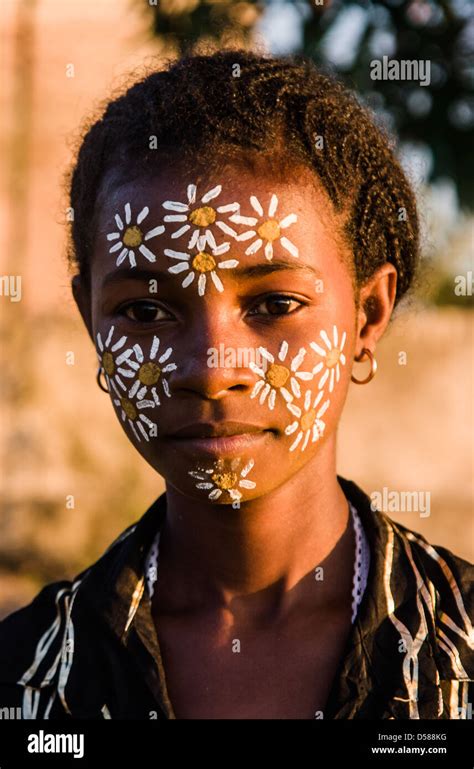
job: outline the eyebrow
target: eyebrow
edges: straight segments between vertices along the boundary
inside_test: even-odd
[[[242,264],[231,270],[232,274],[243,278],[252,278],[265,276],[277,272],[288,270],[295,272],[306,273],[319,278],[323,276],[320,270],[310,265],[287,260],[273,260],[268,262],[251,265]],[[107,274],[103,282],[103,287],[124,280],[131,280],[145,282],[152,280],[157,280],[160,282],[165,282],[176,276],[167,271],[157,270],[137,270],[129,268],[123,268]]]

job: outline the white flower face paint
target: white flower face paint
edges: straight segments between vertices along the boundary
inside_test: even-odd
[[[208,498],[211,500],[216,500],[220,498],[223,493],[227,493],[233,501],[239,501],[242,497],[242,493],[238,488],[248,489],[252,489],[256,486],[255,482],[246,479],[246,477],[254,465],[254,460],[251,458],[239,472],[239,467],[241,463],[241,458],[237,458],[228,463],[221,459],[217,460],[214,467],[207,469],[203,468],[199,468],[195,471],[189,471],[189,475],[198,480],[196,484],[196,488],[209,491]]]
[[[288,352],[288,343],[282,340],[277,358],[279,362],[275,362],[274,356],[262,346],[258,348],[260,353],[270,364],[266,372],[252,361],[248,367],[262,379],[256,382],[250,395],[252,399],[260,393],[259,403],[263,404],[268,394],[268,405],[270,409],[274,408],[277,392],[279,392],[288,404],[295,397],[300,397],[301,392],[298,380],[310,381],[313,377],[313,372],[302,372],[298,370],[306,354],[305,348],[301,348],[288,366],[283,365]]]
[[[123,336],[116,342],[112,343],[114,331],[114,326],[111,326],[104,342],[99,331],[96,336],[97,344],[97,353],[100,365],[103,369],[106,380],[110,390],[110,384],[112,379],[120,381],[120,375],[127,375],[127,371],[122,364],[127,361],[131,354],[132,350],[126,350],[116,357],[114,354],[120,350],[126,345],[127,337]]]
[[[237,236],[237,241],[244,241],[255,238],[245,251],[246,255],[257,253],[265,242],[264,252],[267,260],[271,260],[273,256],[273,245],[275,241],[279,240],[282,246],[294,257],[299,257],[299,250],[289,239],[282,235],[282,231],[298,220],[296,214],[290,214],[280,220],[275,217],[278,205],[278,197],[273,193],[269,206],[267,217],[264,216],[264,211],[258,199],[254,195],[250,199],[250,203],[259,217],[249,217],[243,216],[238,213],[230,217],[230,221],[236,224],[248,225],[253,228]]]
[[[237,234],[226,222],[221,220],[218,215],[239,211],[240,206],[237,202],[215,207],[208,204],[219,196],[223,187],[219,185],[206,192],[201,198],[196,207],[197,188],[195,184],[189,184],[187,188],[187,202],[165,201],[162,207],[173,212],[164,217],[164,222],[175,222],[179,224],[179,228],[171,234],[171,238],[176,239],[187,233],[192,234],[188,243],[188,249],[192,250],[196,245],[199,237],[204,237],[204,244],[208,243],[210,247],[215,249],[217,245],[213,234],[209,227],[215,224],[226,234],[235,238]]]
[[[160,345],[160,339],[154,335],[149,354],[146,358],[140,345],[136,344],[128,351],[129,355],[126,362],[130,369],[122,372],[124,376],[133,380],[127,388],[121,381],[117,380],[125,393],[128,388],[127,398],[137,400],[137,407],[142,408],[160,406],[161,402],[156,387],[159,381],[166,396],[171,397],[168,381],[164,375],[178,368],[174,362],[166,363],[174,351],[169,347],[157,358]]]
[[[137,344],[126,350],[127,336],[123,336],[113,343],[114,326],[111,326],[104,342],[100,333],[97,334],[97,353],[100,365],[102,366],[109,389],[114,404],[121,409],[121,416],[123,421],[127,421],[138,442],[142,437],[149,442],[150,435],[145,429],[144,425],[156,432],[158,426],[144,415],[138,412],[144,409],[153,408],[160,404],[159,398],[155,386],[160,378],[166,395],[170,396],[168,384],[162,375],[177,368],[174,363],[170,363],[163,367],[158,366],[154,361],[158,353],[160,343],[158,338],[154,337],[150,351],[149,360],[145,361],[141,347]],[[164,363],[171,355],[173,349],[169,348],[157,359],[159,364]],[[150,386],[153,399],[144,400]],[[137,380],[127,386],[125,381],[132,378]],[[136,360],[131,359],[134,355]]]
[[[111,379],[111,391],[117,397],[113,397],[113,402],[116,406],[121,408],[121,415],[122,421],[127,422],[137,441],[141,441],[141,435],[146,441],[150,440],[150,431],[153,430],[156,436],[157,432],[157,425],[143,414],[139,413],[140,409],[148,408],[155,403],[142,401],[141,404],[133,402],[119,391],[115,382]],[[145,429],[144,424],[150,429],[148,433]]]
[[[169,257],[179,262],[171,267],[167,270],[172,274],[188,273],[181,284],[185,288],[193,282],[197,273],[198,275],[198,295],[203,296],[206,290],[207,276],[209,275],[216,288],[220,292],[224,291],[224,287],[215,269],[230,269],[236,267],[239,262],[235,259],[226,260],[219,262],[215,259],[228,251],[230,247],[230,243],[226,242],[219,246],[210,249],[210,253],[204,250],[206,246],[206,236],[201,236],[196,240],[198,253],[193,257],[189,253],[183,252],[179,252],[168,249],[164,249],[164,254]]]
[[[309,441],[315,442],[323,435],[325,427],[325,423],[321,418],[331,403],[327,399],[317,411],[317,408],[323,397],[324,391],[320,390],[313,400],[311,391],[307,390],[305,395],[303,409],[292,403],[288,403],[287,407],[297,419],[285,429],[285,434],[290,435],[297,432],[296,437],[289,449],[291,451],[295,450],[302,440],[301,451],[305,449]]]
[[[342,351],[346,340],[346,332],[344,331],[339,345],[338,342],[338,331],[336,325],[333,326],[333,341],[331,342],[330,338],[325,330],[320,331],[320,335],[325,344],[327,349],[324,348],[315,342],[310,342],[310,345],[315,352],[325,359],[313,368],[313,374],[315,375],[324,368],[326,368],[318,383],[318,389],[322,389],[329,377],[329,391],[333,392],[335,382],[339,382],[340,376],[340,364],[345,366],[346,358]]]
[[[165,228],[162,224],[146,232],[140,226],[149,213],[149,207],[144,207],[137,216],[135,223],[132,224],[132,216],[130,203],[126,203],[124,207],[125,223],[117,212],[114,217],[119,231],[110,233],[106,236],[108,241],[116,241],[109,250],[109,254],[119,252],[116,262],[117,267],[128,257],[130,263],[130,267],[135,267],[137,263],[136,261],[135,248],[149,261],[156,262],[156,257],[144,243],[164,232]]]

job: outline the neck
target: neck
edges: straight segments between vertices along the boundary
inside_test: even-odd
[[[354,546],[348,503],[337,481],[335,465],[335,439],[322,445],[319,454],[283,486],[262,497],[241,504],[240,509],[189,499],[172,487],[167,487],[167,515],[160,540],[159,581],[174,606],[196,607],[208,604],[233,607],[251,598],[260,611],[277,606],[281,608],[303,598],[308,587],[313,607],[315,599],[314,583],[316,568],[322,566],[324,576],[316,597],[321,604],[340,599],[350,600]]]

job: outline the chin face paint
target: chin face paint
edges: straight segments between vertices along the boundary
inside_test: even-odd
[[[199,200],[197,196],[197,185],[189,184],[187,188],[187,202],[165,201],[162,206],[171,213],[164,216],[164,222],[169,223],[176,223],[177,229],[171,234],[171,238],[177,239],[185,235],[189,236],[188,249],[193,250],[197,244],[199,238],[204,238],[203,244],[207,243],[211,249],[217,247],[214,235],[210,227],[214,225],[226,234],[236,238],[236,232],[226,222],[227,214],[237,212],[240,207],[236,202],[226,205],[216,206],[215,202],[222,191],[222,186],[218,185],[205,193]]]
[[[156,262],[156,256],[148,247],[146,243],[164,232],[165,227],[160,225],[146,231],[142,224],[149,214],[149,207],[143,207],[133,221],[132,215],[131,204],[127,202],[124,207],[124,220],[117,212],[115,215],[115,220],[118,230],[107,234],[107,241],[114,241],[108,252],[113,254],[117,253],[116,266],[120,266],[128,257],[130,267],[135,267],[137,264],[137,251],[150,262]]]
[[[293,213],[285,216],[281,219],[276,215],[279,202],[277,196],[273,193],[266,216],[260,202],[256,196],[250,196],[250,204],[258,216],[243,216],[239,213],[234,214],[229,218],[232,223],[243,225],[247,225],[252,228],[236,236],[238,241],[252,241],[245,251],[246,255],[255,254],[263,247],[266,259],[272,260],[274,252],[274,244],[277,242],[294,257],[299,257],[299,250],[283,233],[289,226],[297,221],[297,216]]]
[[[166,256],[177,261],[177,263],[168,268],[168,272],[174,275],[186,273],[181,285],[184,289],[191,285],[197,275],[198,296],[204,296],[209,277],[219,293],[223,291],[224,287],[216,270],[229,269],[237,266],[239,262],[235,259],[230,259],[218,261],[218,257],[229,251],[230,243],[226,242],[216,247],[205,250],[206,246],[205,235],[197,238],[197,252],[193,255],[187,252],[179,252],[168,249],[163,250]]]
[[[221,498],[222,496],[230,502],[239,502],[243,495],[241,489],[252,489],[256,486],[255,482],[251,481],[247,477],[254,465],[254,460],[250,459],[242,466],[242,458],[236,458],[231,460],[218,459],[210,468],[198,467],[196,470],[188,471],[189,475],[198,481],[195,485],[196,488],[207,492],[208,499],[213,501]]]
[[[268,407],[273,410],[278,392],[288,404],[295,397],[300,397],[301,392],[298,380],[310,381],[313,377],[313,372],[298,371],[306,354],[305,348],[301,348],[297,354],[290,360],[286,360],[289,348],[287,341],[282,340],[276,361],[274,356],[264,347],[258,347],[259,352],[268,364],[265,370],[253,362],[248,363],[251,370],[260,377],[254,386],[250,395],[251,399],[259,396],[259,403],[263,404],[267,398]]]

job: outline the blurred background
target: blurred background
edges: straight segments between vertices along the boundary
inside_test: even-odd
[[[430,494],[430,516],[414,512],[389,512],[392,517],[467,559],[474,560],[473,491],[473,239],[474,15],[472,2],[415,0],[386,2],[187,0],[3,0],[1,13],[2,87],[0,96],[1,198],[0,296],[1,398],[0,617],[28,602],[47,582],[72,576],[95,560],[125,527],[139,518],[165,486],[125,439],[107,398],[95,385],[96,356],[72,302],[65,256],[67,204],[63,180],[83,120],[114,89],[121,89],[131,70],[150,63],[150,57],[175,58],[183,52],[242,47],[269,53],[303,52],[353,86],[399,142],[399,153],[417,192],[423,225],[423,267],[416,292],[399,310],[377,351],[379,374],[366,388],[352,385],[339,433],[339,473],[359,484],[368,493],[383,490]],[[430,61],[430,86],[411,81],[372,80],[370,62],[384,58]],[[21,301],[12,296],[10,277],[22,276]]]

